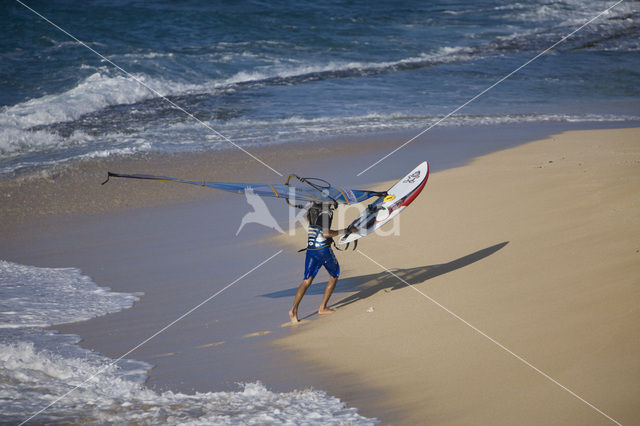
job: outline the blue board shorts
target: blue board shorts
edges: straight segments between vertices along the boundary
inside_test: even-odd
[[[337,278],[340,272],[340,268],[337,260],[331,248],[329,247],[325,247],[320,249],[306,251],[305,270],[304,279],[315,278],[316,274],[323,265],[325,268],[332,277]]]

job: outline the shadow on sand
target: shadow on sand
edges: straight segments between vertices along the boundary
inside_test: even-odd
[[[489,256],[506,246],[509,242],[502,242],[446,263],[412,268],[391,270],[397,277],[385,271],[380,273],[365,275],[338,280],[334,294],[341,293],[354,293],[341,300],[332,304],[332,307],[340,307],[348,305],[358,300],[364,299],[382,290],[391,291],[406,287],[405,283],[398,280],[397,276],[411,285],[418,284],[435,277],[462,268]],[[298,287],[292,288],[262,295],[270,298],[294,297]],[[306,294],[323,294],[326,281],[310,285]]]

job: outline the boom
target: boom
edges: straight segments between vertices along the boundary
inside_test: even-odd
[[[258,196],[281,198],[285,199],[289,202],[307,202],[341,204],[352,204],[361,202],[375,196],[387,195],[383,192],[345,189],[331,185],[321,179],[311,178],[302,178],[291,174],[284,185],[256,183],[236,183],[201,181],[197,181],[171,177],[141,174],[124,174],[108,172],[108,176],[103,185],[107,183],[111,177],[162,181],[189,184],[212,188],[240,194],[244,194],[248,189]],[[289,181],[293,176],[307,186],[297,186],[289,185]]]

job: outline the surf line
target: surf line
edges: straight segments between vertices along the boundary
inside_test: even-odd
[[[282,177],[283,174],[259,158],[231,140],[209,125],[196,117],[185,109],[169,99],[121,67],[85,43],[38,12],[20,0],[15,1],[54,27],[68,36],[123,73],[154,94],[168,103],[174,108],[182,112],[224,140],[243,152],[278,175]]]
[[[409,144],[431,129],[450,117],[466,106],[497,86],[554,48],[568,39],[601,16],[606,14],[612,9],[625,0],[620,0],[613,5],[602,11],[573,31],[563,37],[555,43],[498,80],[494,83],[477,94],[417,134],[360,172],[356,176],[360,176]]]
[[[82,383],[77,385],[55,400],[20,423],[18,426],[22,426],[58,402],[66,397],[80,387],[83,386],[107,369],[110,368],[127,356],[181,320],[235,284],[283,252],[285,250],[281,249],[280,250],[246,272],[227,285],[174,320],[123,354],[112,362],[102,367],[94,374]]]
[[[538,368],[522,357],[512,351],[495,339],[473,325],[458,315],[405,280],[369,256],[364,253],[360,250],[355,250],[360,254],[406,285],[411,288],[467,326],[469,327],[526,365],[579,400],[617,425],[622,426],[622,424],[614,419],[567,387],[562,384]]]

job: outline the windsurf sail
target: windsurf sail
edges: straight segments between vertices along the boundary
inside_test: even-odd
[[[179,183],[190,184],[222,190],[239,194],[243,194],[248,190],[259,196],[282,198],[290,202],[307,202],[341,204],[352,204],[361,202],[375,196],[387,195],[386,193],[374,191],[345,189],[332,185],[322,179],[312,178],[302,178],[295,175],[290,175],[285,184],[239,183],[200,181],[189,180],[164,176],[160,176],[141,174],[124,174],[108,172],[107,180],[101,184],[107,183],[111,177],[165,181]],[[306,186],[289,185],[290,180],[295,177]],[[293,203],[297,207],[302,207]]]

